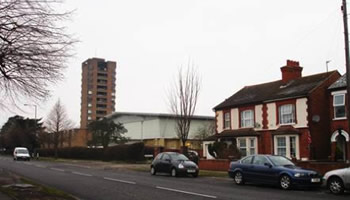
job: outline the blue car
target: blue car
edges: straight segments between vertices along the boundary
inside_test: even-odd
[[[303,169],[294,165],[290,160],[282,156],[270,155],[253,155],[242,158],[241,160],[235,162],[231,162],[228,172],[230,177],[232,178],[237,185],[241,185],[247,182],[255,183],[270,184],[279,185],[282,189],[287,190],[294,186],[307,187],[318,187],[322,185],[322,179],[321,175],[317,172],[312,170]]]

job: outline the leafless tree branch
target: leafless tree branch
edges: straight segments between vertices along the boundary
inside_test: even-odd
[[[62,2],[58,0],[0,0],[0,93],[1,97],[0,104],[9,98],[12,100],[22,97],[27,97],[39,100],[47,98],[49,94],[48,85],[51,83],[55,83],[63,78],[62,70],[66,67],[65,62],[68,57],[72,56],[72,49],[77,40],[73,39],[72,36],[66,33],[66,27],[59,25],[63,21],[69,19],[72,12],[56,13],[52,6]]]
[[[188,66],[186,71],[184,73],[182,68],[179,69],[176,81],[169,95],[169,102],[172,113],[176,115],[176,131],[178,136],[182,142],[182,146],[185,147],[186,142],[188,139],[189,129],[190,131],[191,120],[195,112],[196,107],[201,86],[201,81],[199,76],[192,63],[189,62]]]

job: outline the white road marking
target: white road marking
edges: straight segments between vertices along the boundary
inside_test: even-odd
[[[78,175],[91,177],[93,175],[89,174],[77,172],[74,172],[74,171],[71,173]]]
[[[157,186],[155,187],[158,189],[159,189],[175,192],[182,193],[192,195],[204,197],[209,198],[216,199],[217,197],[215,196],[203,194],[191,192],[180,190],[168,188]]]
[[[65,170],[57,168],[49,168],[52,170],[63,172],[65,171]]]
[[[92,167],[88,166],[79,165],[71,164],[65,164],[63,165],[70,166],[78,167],[90,169]]]
[[[130,184],[136,184],[136,182],[128,181],[117,179],[106,177],[103,178],[106,180],[108,180],[118,182]]]

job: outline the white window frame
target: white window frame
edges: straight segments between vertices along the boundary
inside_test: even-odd
[[[237,147],[240,152],[241,149],[240,144],[240,140],[245,140],[246,144],[246,146],[244,147],[246,151],[246,156],[258,154],[258,144],[257,137],[237,137],[236,140]],[[251,143],[251,139],[255,140],[254,141],[253,145],[254,149],[254,153],[251,152],[251,147],[252,149]]]
[[[254,127],[254,111],[250,109],[251,110],[245,110],[241,112],[241,128],[249,128]],[[245,118],[246,116],[245,115],[246,113],[250,113],[251,115],[246,118]],[[248,125],[249,121],[251,121],[251,124]]]
[[[295,124],[296,122],[296,109],[294,104],[286,104],[282,105],[278,107],[279,123],[280,125],[284,125]],[[285,115],[289,115],[292,114],[292,121],[294,122],[288,122],[288,123],[283,121],[284,118],[282,117]],[[292,113],[282,113],[282,108],[287,106],[291,106],[292,107],[291,112]]]
[[[290,146],[290,137],[295,137],[295,149],[296,159],[300,159],[299,142],[299,135],[278,135],[274,136],[274,154],[277,155],[278,155],[277,152],[278,147],[277,138],[285,138],[286,140],[286,155],[284,155],[290,159],[292,159],[291,155]]]
[[[229,129],[231,129],[231,112],[224,112],[223,115],[224,124],[223,125],[224,130]],[[226,114],[228,114],[228,120],[226,120]],[[226,121],[228,123],[228,127],[226,127]]]
[[[334,115],[334,119],[338,120],[341,119],[346,119],[346,113],[345,98],[345,93],[336,93],[338,94],[333,94],[333,103]],[[339,106],[344,106],[345,110],[345,116],[341,117],[337,117],[336,114],[336,107],[341,107]],[[335,101],[335,97],[338,96],[342,96],[343,102],[342,104],[336,104]]]

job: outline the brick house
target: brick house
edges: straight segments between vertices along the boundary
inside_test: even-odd
[[[349,130],[349,126],[347,117],[346,117],[347,95],[346,86],[347,88],[346,78],[346,74],[345,74],[329,87],[329,91],[330,95],[329,94],[331,122],[330,131],[330,136],[329,136],[331,144],[331,156],[332,160],[350,160],[350,147]]]
[[[302,68],[299,64],[299,62],[287,60],[286,66],[281,67],[282,76],[281,80],[250,86],[246,86],[218,105],[214,109],[216,116],[216,136],[217,140],[235,143],[240,150],[242,155],[261,154],[276,154],[300,160],[317,159],[327,159],[330,154],[329,135],[330,119],[328,95],[328,87],[338,79],[341,75],[336,71],[334,71],[307,76],[302,77]]]

